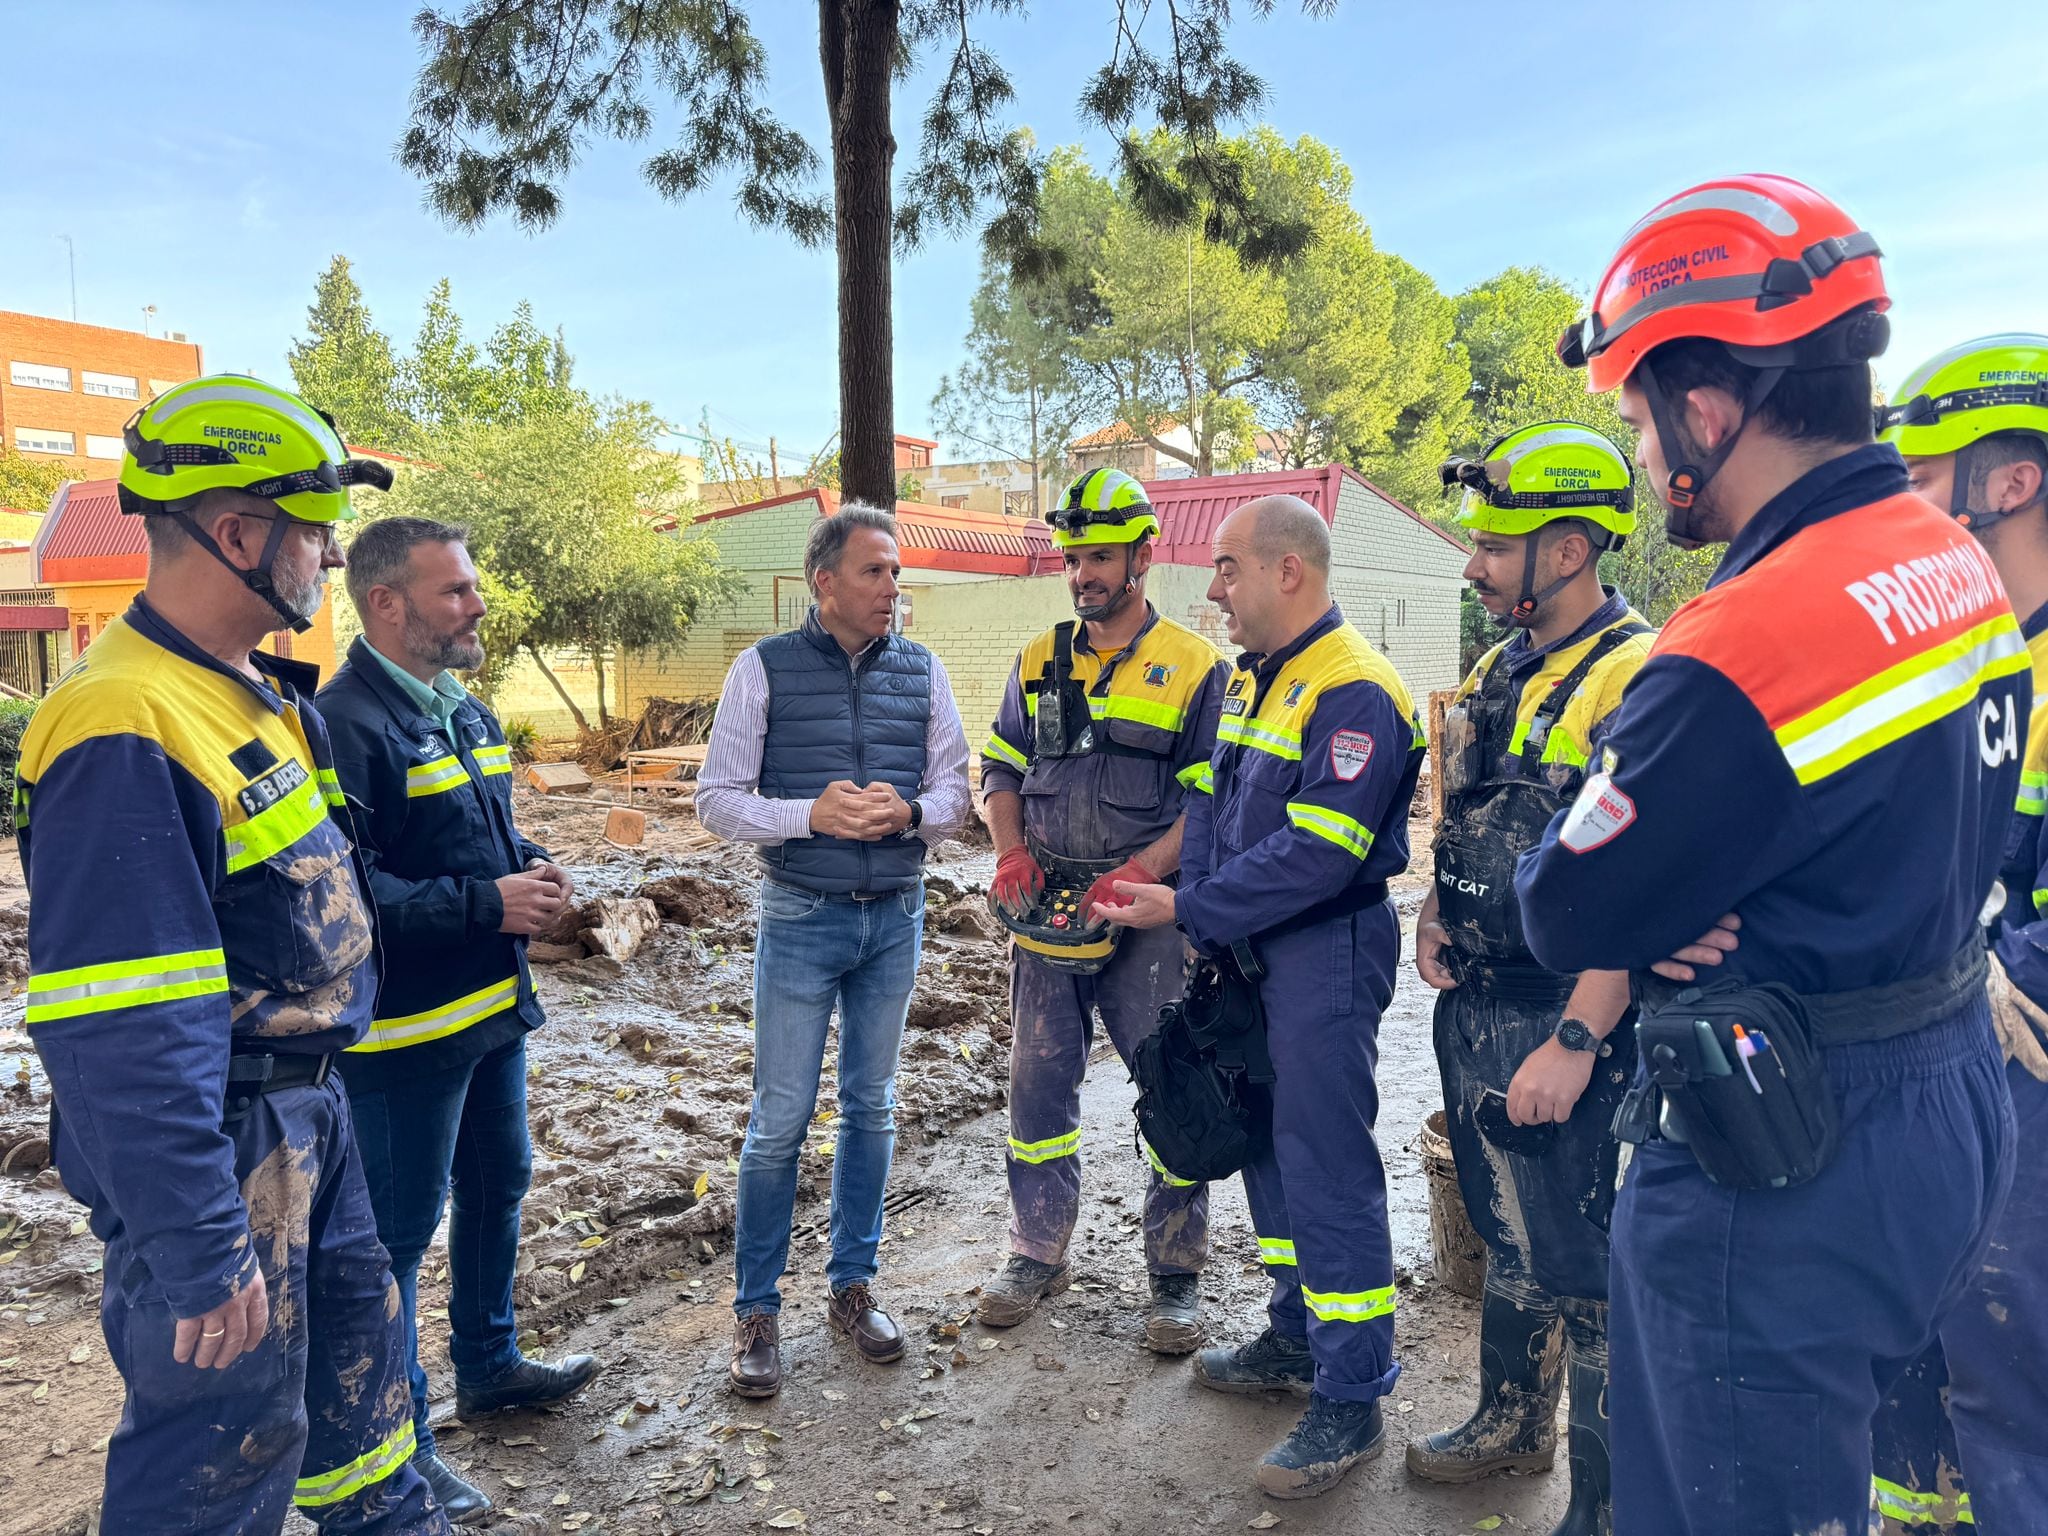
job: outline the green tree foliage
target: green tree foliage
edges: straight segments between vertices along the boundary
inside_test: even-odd
[[[615,400],[596,405],[581,401],[495,420],[448,420],[435,427],[426,440],[427,466],[408,473],[377,505],[378,515],[414,515],[467,524],[489,611],[481,630],[490,660],[487,684],[523,650],[549,679],[580,726],[590,724],[546,663],[547,652],[570,648],[590,658],[597,672],[599,724],[609,723],[605,659],[622,650],[672,647],[704,605],[723,603],[738,593],[738,578],[719,566],[713,544],[657,528],[658,521],[689,510],[679,464],[655,446],[664,426],[645,404]]]
[[[0,445],[0,508],[34,512],[45,511],[63,482],[74,477],[67,464],[24,455],[8,446]]]
[[[346,256],[336,255],[316,282],[315,298],[308,310],[307,335],[293,343],[287,357],[298,392],[334,416],[346,443],[396,449],[408,443],[412,425],[398,406],[397,369],[389,337],[375,326]]]
[[[1509,268],[1459,295],[1455,301],[1457,338],[1469,356],[1473,386],[1473,411],[1469,429],[1454,451],[1475,455],[1502,433],[1546,419],[1574,420],[1602,432],[1626,454],[1634,455],[1636,437],[1620,419],[1613,395],[1588,396],[1583,373],[1565,368],[1554,355],[1557,336],[1584,312],[1584,296],[1540,268]],[[1680,604],[1701,592],[1718,559],[1718,551],[1681,551],[1664,538],[1662,505],[1640,470],[1636,476],[1637,533],[1620,552],[1603,558],[1602,577],[1618,585],[1648,620],[1661,624]],[[1439,492],[1415,503],[1448,521],[1457,503]]]
[[[975,39],[980,17],[1024,14],[1024,0],[819,0],[820,58],[830,130],[831,197],[816,188],[822,157],[767,104],[767,57],[742,5],[589,0],[544,5],[468,0],[458,8],[424,10],[415,21],[424,56],[398,158],[427,184],[430,202],[448,220],[470,226],[504,210],[529,227],[543,227],[560,214],[562,181],[592,140],[644,141],[666,107],[675,137],[643,164],[658,193],[680,201],[729,176],[741,217],[817,246],[832,240],[838,253],[841,410],[848,494],[880,503],[895,485],[891,244],[913,247],[934,228],[959,231],[981,222],[986,246],[1023,275],[1050,276],[1068,253],[1039,230],[1042,161],[1027,134],[1005,120],[1015,92],[1001,62]],[[1229,0],[1097,0],[1110,55],[1082,86],[1079,116],[1119,141],[1119,168],[1146,217],[1176,230],[1198,220],[1205,236],[1264,263],[1298,253],[1312,236],[1300,222],[1271,219],[1238,165],[1215,151],[1219,126],[1261,104],[1264,86],[1228,52]],[[924,111],[916,161],[897,188],[891,88],[925,59],[937,65],[938,84]],[[1185,148],[1170,168],[1131,126],[1149,116]],[[1335,0],[1302,0],[1305,13],[1327,13]]]
[[[966,361],[942,382],[931,403],[936,428],[953,450],[1015,460],[1031,466],[1033,515],[1043,514],[1057,495],[1066,452],[1080,425],[1080,405],[1070,366],[1069,335],[1060,306],[1044,285],[1017,282],[1005,264],[985,255],[979,285],[971,302]]]

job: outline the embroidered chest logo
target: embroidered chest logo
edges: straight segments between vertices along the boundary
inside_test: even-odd
[[[1283,703],[1286,708],[1293,708],[1299,705],[1306,688],[1306,680],[1296,680],[1289,686],[1284,696]]]
[[[1144,684],[1156,688],[1164,688],[1178,669],[1178,665],[1152,664],[1145,668],[1143,678]]]
[[[417,751],[423,759],[432,759],[446,754],[447,750],[437,737],[429,737],[420,739],[416,744]]]

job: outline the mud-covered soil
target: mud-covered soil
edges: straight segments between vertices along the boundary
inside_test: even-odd
[[[446,1250],[430,1251],[422,1274],[423,1345],[444,1452],[499,1501],[497,1528],[595,1533],[682,1530],[1168,1531],[1241,1528],[1269,1509],[1286,1529],[1436,1535],[1501,1515],[1500,1529],[1545,1529],[1563,1503],[1562,1475],[1446,1491],[1417,1485],[1400,1466],[1401,1439],[1460,1419],[1473,1388],[1473,1307],[1429,1282],[1426,1186],[1411,1143],[1438,1096],[1425,991],[1409,976],[1382,1026],[1382,1134],[1405,1284],[1398,1334],[1406,1373],[1393,1401],[1388,1454],[1316,1505],[1267,1505],[1251,1491],[1250,1464],[1292,1421],[1295,1403],[1215,1398],[1138,1344],[1144,1277],[1137,1225],[1143,1186],[1122,1065],[1098,1053],[1083,1102],[1089,1158],[1074,1289],[1006,1336],[967,1322],[976,1286],[1005,1251],[1002,1105],[1007,1075],[1007,989],[1002,950],[982,903],[986,853],[949,844],[933,873],[925,954],[903,1049],[899,1147],[879,1289],[915,1342],[898,1366],[866,1368],[824,1327],[822,1265],[832,1137],[833,1052],[803,1173],[783,1335],[790,1383],[774,1403],[740,1403],[720,1386],[730,1329],[732,1191],[750,1092],[754,873],[738,849],[694,851],[702,832],[687,814],[656,809],[637,849],[607,844],[600,811],[520,789],[521,825],[570,864],[583,897],[645,897],[661,921],[626,962],[595,956],[535,968],[551,1023],[528,1042],[535,1169],[516,1293],[527,1350],[547,1357],[587,1349],[607,1362],[599,1383],[560,1411],[457,1425],[446,1348]],[[0,1534],[87,1530],[121,1396],[97,1328],[99,1248],[46,1167],[47,1091],[20,1027],[20,878],[0,860],[0,1160],[0,1310]],[[1264,1285],[1240,1190],[1218,1189],[1206,1300],[1214,1328],[1235,1339],[1261,1326]],[[1412,876],[1396,887],[1408,926],[1423,888]]]

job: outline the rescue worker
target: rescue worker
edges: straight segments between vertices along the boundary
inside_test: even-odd
[[[1663,202],[1630,231],[1559,353],[1599,391],[1616,389],[1676,542],[1729,545],[1705,590],[1668,621],[1610,725],[1580,796],[1520,863],[1516,884],[1531,951],[1547,967],[1642,970],[1638,1045],[1659,1038],[1656,1078],[1625,1100],[1616,1128],[1639,1140],[1613,1214],[1610,1337],[1615,1529],[1619,1535],[1862,1529],[1870,1506],[1870,1425],[1884,1388],[1928,1345],[1978,1265],[2012,1172],[2013,1117],[1988,1013],[1980,913],[1994,882],[2013,804],[2031,692],[2025,643],[1989,561],[1965,530],[1912,494],[1896,450],[1872,441],[1870,361],[1885,344],[1887,299],[1875,241],[1834,204],[1795,180],[1758,174],[1707,183]],[[1678,994],[1658,980],[1699,981],[1707,960],[1723,960],[1711,992]],[[1772,1021],[1763,1043],[1729,1030],[1736,1013]]]
[[[1204,792],[1226,667],[1213,644],[1157,612],[1144,593],[1160,523],[1139,482],[1116,469],[1097,468],[1078,476],[1050,516],[1078,621],[1055,625],[1024,648],[1009,679],[982,759],[985,808],[999,862],[989,898],[999,917],[1020,929],[1011,947],[1012,1052],[1007,1169],[1012,1208],[1010,1256],[980,1292],[977,1316],[987,1326],[1013,1326],[1070,1281],[1065,1254],[1078,1216],[1081,1181],[1080,1092],[1097,1015],[1127,1067],[1139,1042],[1157,1027],[1160,1007],[1180,997],[1183,969],[1179,937],[1170,929],[1120,934],[1086,915],[1116,879],[1170,884],[1178,868],[1186,796]],[[1206,1186],[1173,1175],[1150,1148],[1144,1227],[1150,1298],[1144,1341],[1160,1353],[1184,1354],[1202,1343],[1199,1278],[1207,1252]]]
[[[452,674],[485,663],[478,628],[486,611],[461,526],[398,516],[370,524],[350,545],[346,582],[363,631],[317,700],[332,736],[338,774],[360,833],[385,950],[384,982],[370,1032],[341,1059],[380,1235],[391,1256],[404,1312],[416,1447],[414,1459],[456,1524],[486,1517],[492,1502],[438,1456],[428,1420],[427,1379],[417,1356],[417,1270],[449,1204],[449,1348],[460,1418],[561,1400],[589,1383],[599,1366],[587,1353],[548,1363],[526,1358],[518,1347],[512,1290],[532,1154],[526,1112],[526,1035],[545,1021],[527,965],[526,940],[552,924],[570,895],[570,877],[513,823],[511,753],[497,719]]]
[[[1262,1258],[1272,1279],[1268,1327],[1249,1344],[1199,1353],[1196,1379],[1220,1392],[1294,1391],[1310,1398],[1304,1417],[1257,1465],[1256,1485],[1279,1499],[1320,1495],[1385,1443],[1380,1402],[1401,1373],[1392,1351],[1396,1297],[1383,1166],[1375,1140],[1377,1024],[1393,993],[1401,936],[1385,885],[1408,861],[1407,816],[1424,749],[1422,729],[1402,680],[1331,602],[1329,526],[1305,500],[1283,495],[1250,500],[1223,520],[1213,538],[1214,575],[1207,595],[1224,613],[1230,639],[1244,649],[1225,691],[1212,765],[1213,795],[1188,799],[1180,888],[1116,880],[1124,905],[1099,908],[1114,922],[1139,929],[1175,924],[1200,951],[1219,958],[1248,943],[1273,1068],[1270,1144],[1243,1171]]]
[[[2048,335],[2002,335],[1953,347],[1913,372],[1878,417],[1879,437],[1904,455],[1912,488],[1971,531],[1991,558],[2022,622],[2032,665],[2035,705],[2026,730],[2021,785],[2002,867],[2003,904],[1993,923],[1992,1004],[2020,1134],[2015,1183],[1984,1258],[1937,1344],[1885,1395],[1874,1438],[1877,1503],[1894,1528],[1972,1527],[1996,1534],[2039,1528],[2048,1518],[2048,1142],[2048,841],[2042,834],[2048,803],[2048,502]]]
[[[1570,1357],[1569,1507],[1555,1536],[1604,1536],[1610,1529],[1606,1362],[1607,1233],[1620,1157],[1609,1127],[1635,1065],[1625,973],[1558,974],[1541,967],[1528,950],[1513,887],[1515,857],[1535,845],[1583,781],[1596,727],[1611,714],[1648,651],[1651,627],[1599,579],[1598,558],[1634,531],[1632,467],[1606,437],[1576,423],[1547,420],[1501,436],[1475,462],[1456,458],[1441,467],[1445,483],[1466,487],[1457,521],[1475,546],[1465,573],[1488,615],[1516,631],[1481,657],[1447,713],[1444,745],[1445,817],[1435,845],[1435,880],[1418,916],[1416,965],[1422,980],[1441,991],[1435,1009],[1435,1045],[1463,1202],[1488,1251],[1480,1337],[1480,1403],[1466,1423],[1410,1442],[1408,1468],[1431,1481],[1466,1482],[1495,1471],[1546,1471],[1555,1460],[1555,1416]]]
[[[355,484],[389,485],[382,465],[350,459],[331,421],[292,394],[239,375],[215,375],[175,386],[141,409],[126,426],[118,492],[122,512],[143,517],[151,553],[146,587],[40,705],[21,746],[17,832],[32,903],[27,1024],[53,1087],[52,1144],[58,1169],[106,1246],[101,1323],[127,1392],[109,1445],[100,1529],[130,1533],[278,1533],[292,1505],[327,1532],[446,1533],[449,1524],[409,1460],[414,1443],[395,1284],[376,1229],[334,1056],[367,1032],[377,988],[372,916],[325,729],[308,700],[313,670],[254,651],[272,630],[306,627],[341,556],[333,535]]]

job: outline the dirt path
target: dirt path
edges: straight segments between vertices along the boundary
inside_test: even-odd
[[[903,1056],[901,1130],[880,1288],[917,1343],[900,1365],[865,1369],[823,1325],[821,1224],[830,1176],[830,1079],[809,1151],[784,1325],[790,1384],[777,1402],[745,1405],[721,1390],[729,1328],[731,1191],[751,1076],[752,873],[732,854],[679,855],[688,826],[672,817],[637,851],[606,847],[589,812],[522,795],[520,814],[535,836],[573,858],[583,895],[652,900],[662,921],[624,963],[598,956],[537,969],[551,1024],[531,1041],[530,1114],[537,1155],[517,1292],[526,1348],[548,1356],[589,1349],[608,1363],[597,1385],[559,1412],[456,1426],[445,1344],[445,1251],[430,1251],[422,1279],[423,1343],[446,1453],[499,1500],[498,1529],[598,1532],[764,1529],[793,1509],[808,1530],[1158,1531],[1242,1529],[1268,1508],[1249,1486],[1251,1462],[1293,1422],[1294,1402],[1216,1398],[1137,1342],[1144,1265],[1136,1227],[1144,1165],[1132,1150],[1128,1084],[1114,1057],[1096,1062],[1083,1100],[1089,1181],[1075,1252],[1080,1283],[1020,1329],[998,1336],[961,1321],[1004,1248],[1003,1120],[1008,1029],[1001,953],[979,904],[986,856],[953,846],[933,883],[930,935]],[[47,1095],[19,1029],[18,908],[1,892],[0,1023],[0,1155],[21,1148],[0,1193],[0,1501],[0,1536],[88,1530],[120,1394],[97,1332],[98,1250],[50,1171],[35,1172]],[[1319,1504],[1269,1506],[1283,1529],[1435,1536],[1474,1528],[1547,1530],[1563,1502],[1563,1474],[1452,1491],[1417,1485],[1400,1465],[1400,1441],[1461,1417],[1473,1388],[1473,1307],[1428,1283],[1426,1187],[1410,1143],[1437,1095],[1424,990],[1409,978],[1382,1027],[1382,1144],[1392,1182],[1397,1260],[1422,1281],[1404,1285],[1397,1338],[1404,1363],[1386,1455]],[[1239,1187],[1214,1194],[1215,1253],[1205,1290],[1213,1328],[1234,1340],[1260,1327],[1265,1286]],[[1422,887],[1411,877],[1396,890],[1409,923]]]

